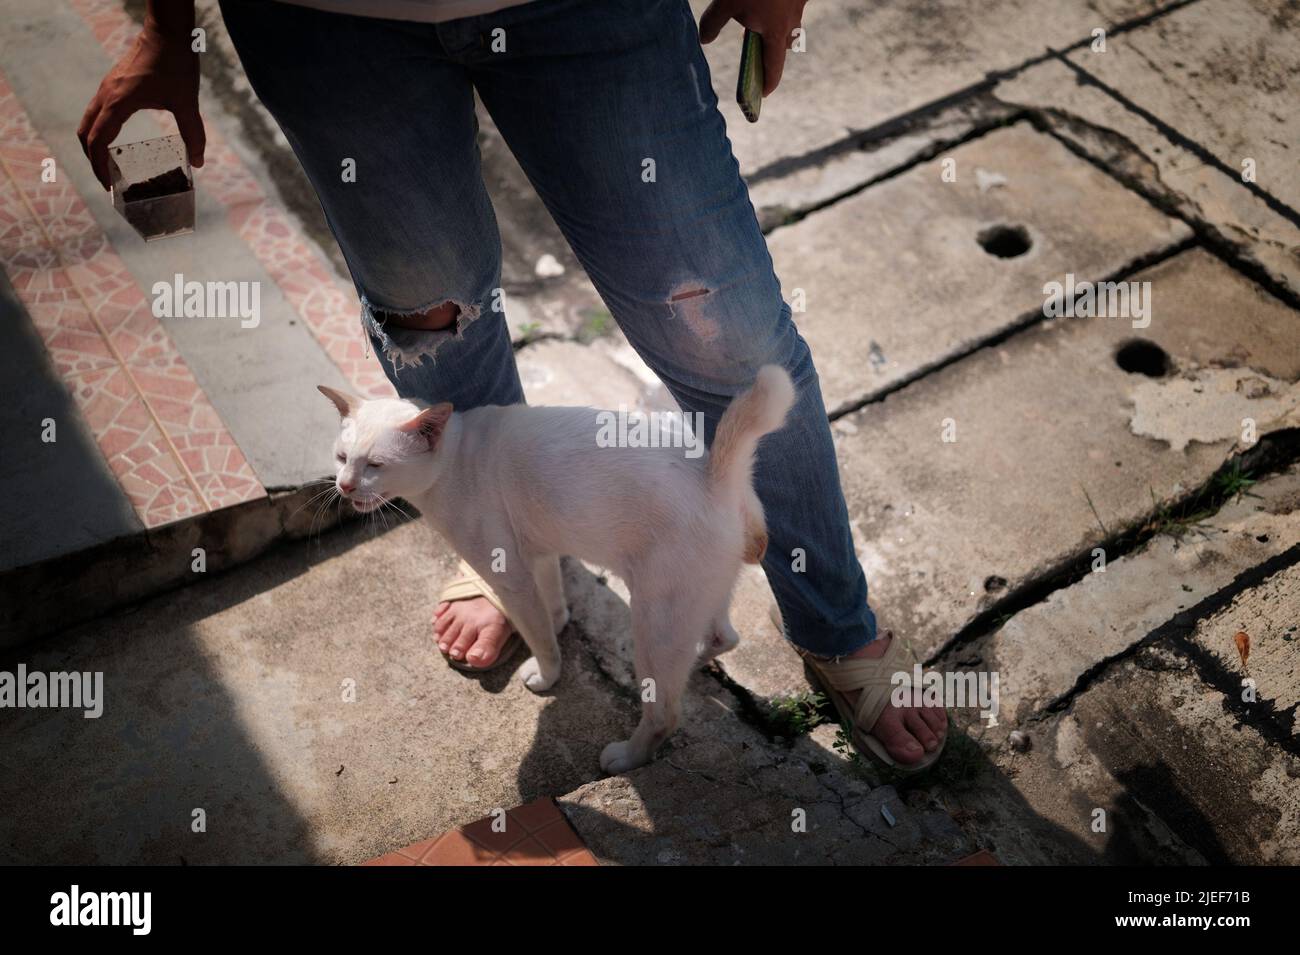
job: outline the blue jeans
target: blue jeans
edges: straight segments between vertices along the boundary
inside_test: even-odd
[[[850,533],[830,430],[812,357],[792,320],[726,133],[687,0],[540,0],[492,14],[431,25],[342,15],[277,3],[222,0],[224,19],[255,92],[276,119],[311,180],[361,296],[365,324],[398,394],[462,408],[524,401],[500,300],[501,244],[493,209],[482,180],[473,94],[478,95],[628,340],[687,412],[702,412],[708,441],[731,398],[751,384],[760,365],[776,362],[791,374],[800,395],[786,427],[762,440],[755,469],[755,488],[766,510],[770,544],[763,564],[792,642],[818,655],[848,654],[875,639],[876,627]],[[452,301],[461,308],[454,330],[402,330],[375,317],[425,311]],[[343,181],[344,160],[355,160],[355,181]]]

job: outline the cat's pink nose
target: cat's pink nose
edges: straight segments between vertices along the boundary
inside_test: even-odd
[[[350,483],[339,480],[338,485],[339,489],[343,494],[348,495],[352,494],[356,490],[356,486],[354,483]]]

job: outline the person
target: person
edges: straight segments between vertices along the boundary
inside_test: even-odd
[[[806,0],[715,0],[697,24],[686,0],[221,0],[222,16],[253,90],[277,121],[314,187],[359,292],[363,325],[399,395],[462,408],[524,401],[500,300],[501,242],[481,174],[474,94],[478,97],[627,338],[686,412],[702,413],[708,442],[728,401],[752,384],[758,367],[773,362],[789,371],[799,395],[785,427],[761,442],[754,483],[767,515],[769,543],[763,562],[786,635],[852,726],[857,748],[902,770],[931,765],[943,747],[948,720],[942,707],[897,706],[889,698],[889,676],[913,667],[905,642],[878,628],[852,539],[829,426],[812,357],[791,316],[732,150],[702,50],[733,19],[763,37],[764,96],[775,91]],[[173,112],[193,166],[202,167],[204,148],[192,3],[150,0],[141,34],[130,51],[109,71],[87,109],[78,133],[97,178],[108,188],[108,147],[132,112],[147,107]],[[512,630],[484,581],[468,577],[455,582],[434,613],[439,650],[461,668],[482,669],[501,662]],[[341,175],[349,159],[356,175]]]

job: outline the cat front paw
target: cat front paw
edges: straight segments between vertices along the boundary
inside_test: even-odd
[[[559,668],[555,667],[555,672],[547,677],[536,657],[530,657],[523,665],[520,670],[520,676],[525,686],[534,693],[541,693],[547,691],[557,682],[559,675]]]
[[[617,775],[627,772],[647,763],[650,759],[632,748],[630,741],[617,741],[609,744],[602,750],[600,757],[600,765],[602,770],[609,775]]]

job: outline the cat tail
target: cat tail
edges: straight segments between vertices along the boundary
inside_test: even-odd
[[[743,559],[748,563],[759,564],[767,545],[767,534],[762,505],[753,489],[752,472],[755,451],[760,437],[780,428],[795,400],[795,390],[789,374],[778,365],[766,365],[758,370],[755,385],[732,401],[720,420],[712,446],[708,466],[710,485],[724,506],[739,507],[743,520],[745,541]]]

